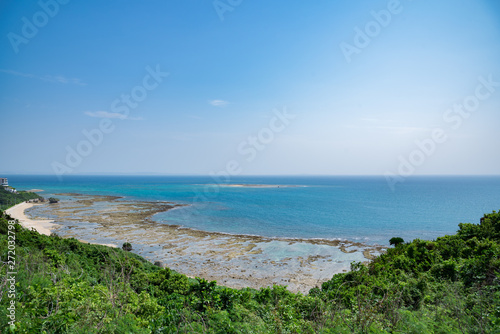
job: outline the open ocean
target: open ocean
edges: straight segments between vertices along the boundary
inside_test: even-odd
[[[442,235],[455,233],[460,222],[478,223],[483,214],[500,209],[500,176],[454,176],[412,177],[397,186],[394,192],[389,188],[384,177],[354,177],[340,176],[332,177],[246,176],[232,177],[229,184],[253,184],[292,185],[296,187],[264,188],[215,186],[216,182],[211,177],[193,176],[65,176],[61,182],[54,176],[5,175],[9,180],[9,184],[19,190],[43,189],[42,196],[46,197],[59,193],[73,193],[123,196],[127,199],[153,201],[168,201],[190,205],[156,215],[155,219],[160,223],[180,225],[201,230],[272,237],[339,239],[386,245],[391,237],[399,236],[408,241],[415,238],[432,239]]]

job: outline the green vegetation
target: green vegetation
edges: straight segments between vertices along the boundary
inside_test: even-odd
[[[60,202],[59,201],[59,199],[57,198],[51,197],[47,200],[50,201],[48,202],[52,204]]]
[[[24,191],[20,191],[16,193],[12,193],[4,189],[4,187],[0,186],[0,210],[5,210],[10,207],[28,200],[33,199],[41,199],[43,198],[35,193]]]
[[[8,267],[3,265],[0,286],[0,331],[7,334],[9,330],[19,333],[388,333],[499,333],[500,324],[500,213],[493,212],[484,216],[479,224],[460,224],[458,233],[431,241],[417,240],[399,244],[367,265],[354,263],[350,272],[336,275],[320,287],[312,289],[308,295],[291,293],[285,287],[277,286],[270,288],[237,290],[219,286],[203,279],[192,280],[167,268],[163,269],[130,252],[98,245],[83,244],[74,239],[63,239],[54,234],[49,237],[23,228],[17,224],[8,224],[8,218],[2,213],[0,219],[0,255],[5,263],[8,255],[8,231],[15,229],[16,245],[16,321],[15,330],[9,327],[6,273]]]
[[[402,238],[398,237],[394,237],[389,240],[390,245],[398,246],[399,245],[405,242],[404,241]]]
[[[122,249],[125,251],[132,251],[133,249],[131,244],[127,242],[125,242],[124,244],[123,242]]]

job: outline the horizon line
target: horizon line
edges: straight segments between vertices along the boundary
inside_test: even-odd
[[[141,172],[137,173],[118,173],[92,172],[90,173],[74,173],[62,176],[64,177],[73,176],[190,176],[211,177],[215,177],[220,175],[200,174],[165,173],[145,173]],[[255,177],[272,176],[276,177],[283,176],[291,177],[295,176],[310,177],[323,177],[327,176],[332,177],[356,177],[354,176],[363,177],[387,177],[383,174],[241,174],[237,175],[228,175],[231,177]],[[500,174],[416,174],[409,176],[405,176],[405,178],[418,177],[433,177],[437,176],[441,177],[446,176],[500,176]],[[50,173],[21,173],[5,172],[7,173],[0,172],[0,175],[13,176],[57,176],[56,174]]]

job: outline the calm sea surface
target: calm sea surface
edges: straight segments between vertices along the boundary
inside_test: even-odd
[[[9,179],[9,184],[20,190],[43,189],[42,196],[60,193],[74,193],[123,196],[129,199],[153,201],[168,201],[190,205],[156,215],[155,219],[160,223],[173,224],[208,231],[276,237],[344,239],[369,243],[387,244],[390,237],[399,236],[408,241],[415,238],[432,239],[442,235],[455,233],[460,222],[478,223],[483,214],[500,209],[500,177],[436,177],[413,177],[396,186],[396,191],[391,191],[383,177],[278,177],[274,176],[232,177],[229,184],[264,184],[281,186],[266,188],[215,186],[216,181],[210,177],[192,176],[65,176],[62,182],[53,176],[6,175]]]

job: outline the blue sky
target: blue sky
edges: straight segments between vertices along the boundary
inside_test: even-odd
[[[37,1],[1,1],[0,7],[0,102],[2,155],[0,159],[0,172],[57,174],[118,173],[206,174],[228,170],[228,163],[237,162],[237,174],[388,174],[499,174],[500,157],[497,152],[500,141],[500,61],[500,5],[494,0],[392,1],[227,1],[159,0],[139,1],[95,0],[81,1],[43,0]],[[478,89],[482,97],[469,113],[448,112],[455,104],[472,103]],[[91,143],[83,132],[101,131],[101,121],[112,129]],[[121,100],[125,94],[138,97],[131,107]],[[358,50],[346,56],[341,45],[348,45]],[[150,71],[169,72],[155,81]],[[277,119],[276,113],[294,115],[284,122]],[[432,134],[436,128],[446,140],[436,141]],[[81,157],[67,159],[72,149]]]

